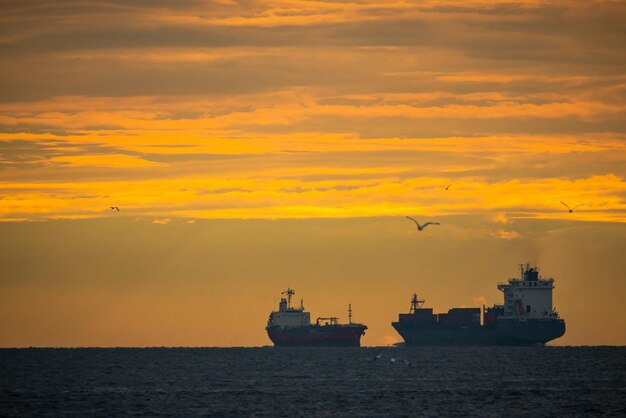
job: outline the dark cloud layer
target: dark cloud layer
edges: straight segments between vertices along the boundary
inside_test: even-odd
[[[591,7],[581,2],[556,5],[543,5],[530,9],[501,4],[486,8],[458,7],[423,8],[416,5],[402,17],[382,10],[367,10],[367,20],[352,22],[281,24],[280,19],[272,26],[255,26],[254,17],[265,9],[261,2],[249,11],[241,5],[230,6],[203,2],[183,2],[174,7],[164,7],[162,3],[134,2],[129,5],[116,2],[99,2],[92,5],[58,2],[53,5],[44,2],[28,7],[15,3],[4,3],[5,15],[0,47],[4,70],[0,78],[0,89],[5,100],[37,98],[60,95],[232,94],[307,85],[330,86],[349,83],[349,75],[362,84],[373,77],[389,91],[395,90],[393,81],[379,78],[378,72],[403,70],[410,67],[395,61],[413,57],[411,67],[421,69],[442,68],[440,63],[429,64],[430,51],[436,50],[457,57],[456,67],[466,70],[490,68],[494,71],[533,68],[541,72],[573,74],[622,74],[626,59],[622,46],[626,41],[626,31],[622,23],[625,13],[623,4],[611,2]],[[307,57],[289,57],[289,53],[264,59],[245,57],[214,63],[140,62],[119,61],[114,58],[99,59],[98,53],[116,52],[168,54],[167,49],[191,49],[227,50],[233,48],[276,49],[295,48],[306,52]],[[400,55],[390,56],[385,63],[370,61],[368,51],[357,51],[357,47],[401,47],[407,50]],[[238,16],[251,22],[240,25],[177,21],[175,16],[197,16],[205,19]],[[317,63],[315,55],[328,53],[329,47],[337,55],[354,56],[370,69],[354,67],[354,59],[342,68],[329,58]],[[75,54],[91,53],[93,58],[79,59]]]
[[[0,140],[0,169],[9,165],[25,168],[34,164],[44,164],[48,160],[55,157],[64,156],[97,155],[103,155],[115,153],[132,155],[130,152],[113,147],[100,144],[69,142],[56,139],[41,139],[36,141],[18,140]]]

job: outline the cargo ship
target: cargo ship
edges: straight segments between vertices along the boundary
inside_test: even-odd
[[[521,277],[510,279],[505,283],[498,283],[497,288],[504,294],[504,304],[486,308],[483,304],[481,317],[481,308],[451,308],[447,313],[433,314],[432,308],[423,308],[424,301],[414,294],[411,303],[411,307],[408,314],[399,314],[398,322],[392,322],[392,326],[403,338],[407,346],[438,345],[541,345],[565,335],[565,322],[552,306],[552,292],[554,288],[554,278],[540,278],[538,268],[523,263],[520,267]]]
[[[302,299],[299,307],[292,307],[291,298],[296,294],[293,289],[288,288],[282,295],[279,305],[279,309],[270,313],[266,329],[269,337],[275,346],[341,346],[360,347],[360,337],[365,334],[367,326],[352,322],[352,310],[349,304],[349,324],[340,324],[338,317],[319,317],[313,325],[310,320],[310,313],[305,311]]]

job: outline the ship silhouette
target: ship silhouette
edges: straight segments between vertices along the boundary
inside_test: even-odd
[[[302,301],[299,307],[293,307],[290,300],[295,294],[295,290],[289,288],[282,293],[285,297],[281,298],[278,311],[271,311],[266,328],[268,336],[275,346],[347,346],[360,347],[360,337],[365,334],[367,326],[352,322],[352,310],[350,304],[349,311],[349,324],[340,324],[337,317],[319,317],[313,325],[310,320],[310,313],[304,310],[304,306]]]
[[[552,292],[554,288],[554,278],[541,278],[537,269],[527,264],[520,266],[521,275],[520,279],[509,279],[507,283],[498,283],[498,289],[504,293],[504,304],[482,309],[482,323],[480,308],[451,308],[447,313],[433,314],[432,308],[423,308],[424,301],[413,294],[409,314],[399,314],[398,322],[392,322],[392,326],[403,338],[407,346],[434,345],[542,345],[565,334],[565,322],[552,305]]]

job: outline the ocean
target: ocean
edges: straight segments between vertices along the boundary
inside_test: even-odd
[[[116,417],[128,416],[293,417],[310,417],[529,416],[555,417],[626,416],[626,347],[463,347],[395,348],[152,348],[0,349],[0,416],[65,416],[78,417],[93,416]]]

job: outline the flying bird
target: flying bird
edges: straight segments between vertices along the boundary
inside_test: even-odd
[[[382,357],[382,353],[378,353],[372,360],[372,361],[376,361],[380,359]]]
[[[448,184],[447,186],[440,186],[446,190],[450,190],[449,189],[452,184]]]
[[[569,213],[573,213],[573,210],[578,207],[583,205],[582,203],[577,205],[572,208],[569,207],[571,206],[568,206],[565,202],[561,202],[561,204],[562,204],[567,207],[567,208],[569,212]]]
[[[109,208],[112,210],[117,210],[119,213],[119,208],[117,206],[113,206]]]
[[[409,219],[415,223],[417,227],[418,231],[421,231],[429,225],[440,225],[440,223],[438,222],[428,222],[423,225],[419,225],[418,221],[411,217],[407,216],[405,217],[408,219]]]

